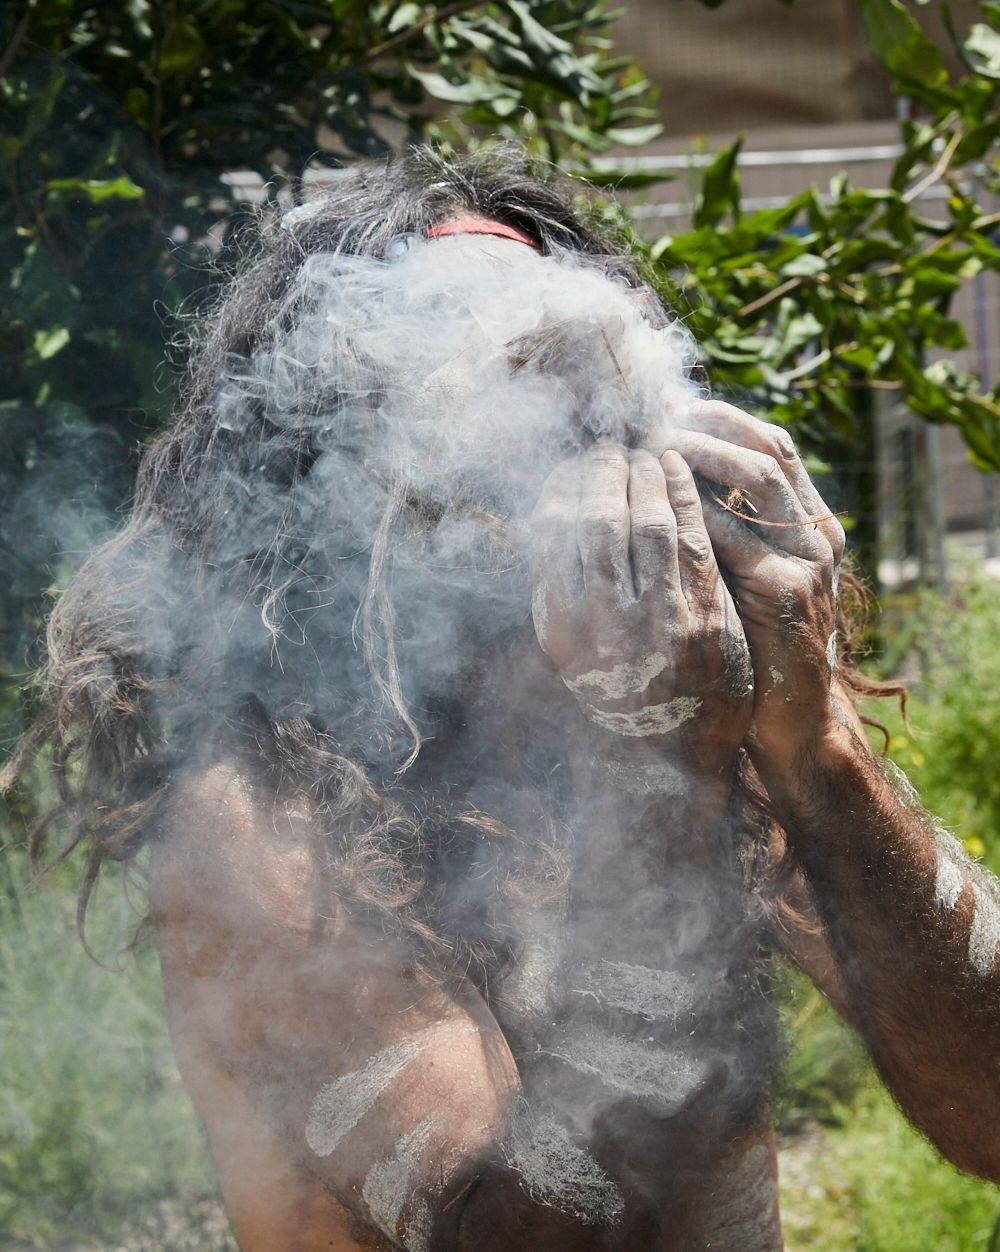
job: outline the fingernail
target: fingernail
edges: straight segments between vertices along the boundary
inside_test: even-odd
[[[678,452],[669,449],[663,453],[661,460],[661,465],[666,476],[675,478],[685,476],[686,470],[686,464]]]

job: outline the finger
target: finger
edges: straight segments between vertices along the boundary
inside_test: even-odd
[[[733,406],[720,401],[692,401],[680,417],[680,424],[771,457],[779,464],[808,516],[823,519],[819,524],[834,553],[837,563],[842,559],[845,546],[845,533],[839,521],[831,512],[804,466],[789,431],[776,424],[765,422]]]
[[[662,466],[669,500],[676,520],[676,543],[680,586],[685,599],[694,611],[704,611],[716,604],[721,580],[717,562],[706,527],[700,498],[692,473],[682,457],[677,452],[669,451],[664,454]]]
[[[732,575],[737,596],[741,601],[744,589],[770,588],[776,595],[787,581],[789,559],[769,546],[730,513],[717,504],[713,496],[703,492],[701,498],[705,527],[720,565]]]
[[[579,459],[559,465],[545,482],[533,515],[530,531],[533,587],[532,594],[532,614],[537,636],[544,650],[548,650],[551,628],[561,629],[565,610],[583,599],[583,574],[576,534],[579,509],[581,482],[581,465]]]
[[[620,445],[603,442],[593,446],[585,455],[583,464],[577,525],[577,538],[585,588],[588,593],[611,593],[618,604],[635,598],[629,558],[630,523],[628,501],[629,460],[627,451]]]
[[[723,495],[736,487],[742,494],[733,501],[732,509],[748,522],[759,521],[768,544],[806,559],[819,560],[831,554],[829,545],[793,491],[781,468],[774,458],[707,435],[678,429],[669,434],[668,446],[681,454],[691,469],[718,485]]]
[[[653,454],[643,451],[634,451],[629,458],[628,504],[630,513],[630,555],[637,595],[641,597],[648,593],[665,600],[678,597],[680,593],[676,524],[668,495],[663,469]]]

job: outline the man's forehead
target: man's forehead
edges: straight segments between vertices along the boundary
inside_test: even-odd
[[[439,256],[443,260],[459,266],[464,261],[476,263],[491,261],[504,265],[527,263],[537,265],[546,260],[536,249],[514,238],[483,233],[468,233],[462,232],[431,237],[432,255]]]

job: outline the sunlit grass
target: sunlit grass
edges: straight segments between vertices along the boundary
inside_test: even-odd
[[[16,1245],[49,1249],[102,1239],[141,1218],[163,1196],[191,1200],[215,1191],[214,1173],[196,1117],[180,1085],[167,1035],[158,968],[151,952],[137,962],[127,959],[120,974],[102,969],[83,953],[74,931],[73,890],[56,882],[42,891],[21,880],[16,896],[0,893],[0,1224],[4,1249]],[[114,949],[113,935],[126,937],[134,923],[114,885],[109,884],[108,903],[95,914],[95,938],[106,952]]]
[[[940,1158],[926,1140],[909,1125],[878,1080],[858,1043],[819,994],[801,979],[795,980],[785,1011],[791,1049],[785,1068],[785,1086],[780,1105],[782,1127],[781,1200],[787,1252],[818,1249],[828,1252],[973,1252],[990,1249],[991,1230],[1000,1208],[1000,1188],[962,1174]]]

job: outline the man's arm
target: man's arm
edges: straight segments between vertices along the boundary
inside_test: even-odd
[[[829,934],[853,1018],[886,1081],[910,1117],[958,1167],[1000,1180],[1000,981],[996,959],[1000,936],[1000,885],[963,855],[955,841],[937,832],[915,802],[890,780],[832,691],[836,577],[844,536],[810,483],[786,434],[723,405],[707,403],[691,415],[692,430],[678,430],[669,440],[709,486],[705,494],[706,522],[720,560],[729,571],[754,664],[755,704],[749,750]],[[732,513],[731,498],[750,504]],[[725,496],[735,486],[742,496]]]

